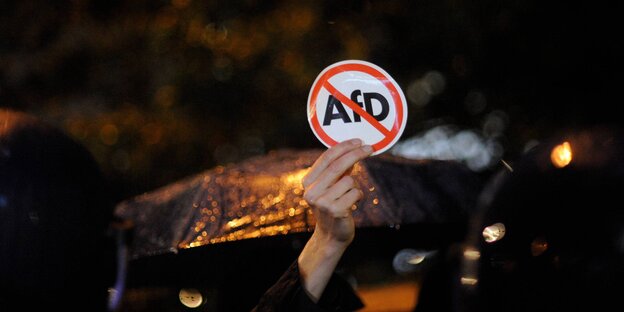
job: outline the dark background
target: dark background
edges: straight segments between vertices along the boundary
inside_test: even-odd
[[[313,80],[328,64],[347,59],[359,59],[378,64],[394,77],[408,97],[409,117],[403,138],[415,136],[438,125],[453,125],[459,129],[469,129],[501,144],[502,159],[512,162],[526,147],[560,130],[598,123],[621,123],[620,105],[622,21],[620,10],[605,2],[478,0],[319,1],[77,0],[0,0],[0,106],[26,111],[55,124],[89,148],[114,186],[116,200],[125,199],[208,169],[283,148],[322,148],[306,121],[306,100]],[[306,235],[230,243],[141,261],[130,271],[126,311],[179,310],[178,287],[204,287],[216,305],[249,307],[300,251]],[[421,246],[431,243],[431,235],[414,234],[405,227],[400,231],[362,233],[345,259],[366,267],[361,271],[386,273],[376,261],[386,263],[405,242]],[[432,90],[417,88],[431,74],[444,82]],[[479,174],[487,176],[501,165],[497,162]],[[244,289],[252,289],[256,293],[239,296]],[[413,237],[428,237],[426,242],[414,242]]]
[[[319,72],[332,63],[346,59],[359,59],[373,62],[388,71],[405,90],[432,70],[442,75],[445,87],[424,105],[410,97],[409,118],[403,137],[407,138],[439,124],[449,124],[495,136],[504,149],[503,159],[514,159],[529,141],[539,139],[558,129],[606,121],[619,122],[619,64],[621,60],[618,10],[596,1],[576,5],[566,1],[469,1],[447,0],[425,1],[206,1],[179,0],[165,1],[76,0],[70,1],[2,0],[0,7],[0,105],[33,113],[63,128],[92,151],[116,187],[117,199],[127,198],[212,167],[238,161],[279,148],[321,148],[308,125],[305,110],[309,88]],[[492,135],[487,118],[494,113],[502,123]]]

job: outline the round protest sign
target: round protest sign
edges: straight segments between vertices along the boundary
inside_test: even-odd
[[[394,145],[400,137],[405,127],[407,118],[407,107],[405,97],[400,87],[390,75],[381,68],[371,63],[357,60],[348,60],[333,64],[323,70],[316,79],[310,91],[307,104],[308,120],[315,135],[322,143],[328,147],[349,139],[356,138],[373,147],[374,151],[373,155],[380,154]]]

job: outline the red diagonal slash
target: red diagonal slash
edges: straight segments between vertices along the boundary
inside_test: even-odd
[[[326,80],[322,86],[329,92],[337,99],[341,102],[345,104],[355,112],[366,120],[386,137],[390,136],[391,132],[387,129],[371,115],[357,104],[343,94],[338,90],[327,80]]]

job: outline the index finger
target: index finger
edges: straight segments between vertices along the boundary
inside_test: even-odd
[[[324,152],[314,163],[311,167],[307,174],[302,181],[303,186],[305,187],[309,186],[312,182],[316,180],[331,163],[345,154],[362,146],[362,141],[359,139],[352,139],[345,141],[341,142],[338,144],[333,146]]]

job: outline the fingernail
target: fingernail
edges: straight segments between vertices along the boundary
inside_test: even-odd
[[[366,145],[361,148],[366,152],[369,153],[373,152],[373,147],[370,145]]]
[[[358,145],[358,146],[362,144],[362,141],[359,139],[353,139],[349,142],[354,145]]]

